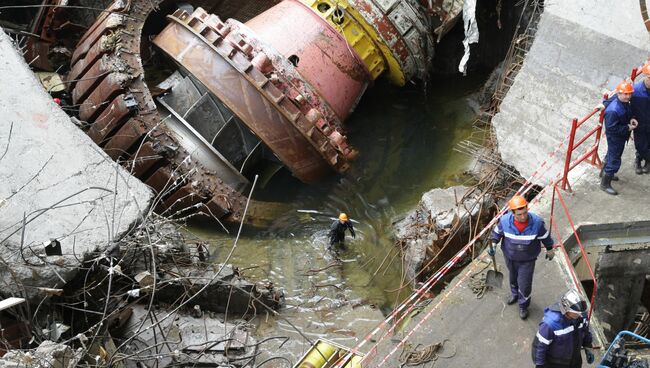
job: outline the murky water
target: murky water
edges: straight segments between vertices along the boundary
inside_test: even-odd
[[[287,307],[281,314],[311,338],[324,337],[351,346],[373,328],[393,306],[411,292],[403,275],[401,260],[391,238],[392,224],[415,206],[424,192],[435,187],[444,187],[465,182],[468,178],[463,174],[470,158],[452,150],[456,144],[470,135],[472,122],[475,116],[468,103],[468,97],[480,87],[485,79],[481,77],[436,81],[428,96],[413,88],[398,89],[387,85],[379,85],[368,91],[347,123],[349,140],[361,153],[350,172],[313,186],[302,185],[286,173],[279,174],[266,188],[256,190],[255,195],[258,199],[288,203],[290,208],[279,215],[276,223],[270,230],[244,233],[230,262],[240,267],[250,279],[271,281],[285,289]],[[327,229],[341,210],[356,221],[357,239],[348,238],[348,249],[341,253],[342,265],[336,266],[332,257],[326,250]],[[258,336],[284,335],[293,337],[282,349],[283,355],[294,360],[308,345],[286,321],[268,317],[261,319]],[[223,261],[232,246],[233,236],[198,225],[190,230],[212,242],[217,262]],[[273,351],[277,346],[277,341],[262,347]],[[277,367],[288,365],[279,361]]]

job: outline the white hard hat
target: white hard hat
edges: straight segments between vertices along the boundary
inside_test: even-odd
[[[562,314],[566,314],[568,312],[573,312],[579,314],[583,317],[586,317],[587,313],[587,306],[586,302],[582,299],[581,295],[575,290],[568,290],[560,299],[560,307]]]

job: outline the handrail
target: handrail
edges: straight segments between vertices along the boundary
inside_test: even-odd
[[[575,117],[572,121],[567,150],[563,175],[561,181],[561,189],[573,192],[568,180],[568,173],[579,164],[589,159],[588,163],[599,168],[603,165],[598,153],[598,149],[602,134],[602,130],[604,118],[604,108],[595,108],[586,116],[579,121]],[[597,113],[600,110],[599,120],[597,126],[584,135],[577,143],[574,143],[577,129]],[[594,134],[596,134],[594,143],[588,148],[586,152],[576,159],[572,161],[573,152],[588,139]],[[639,75],[640,66],[632,69],[630,76],[632,84]],[[603,97],[604,100],[609,99],[606,93]]]
[[[604,117],[604,109],[595,108],[586,116],[579,121],[576,117],[572,121],[571,128],[565,161],[564,170],[561,180],[561,186],[563,190],[573,191],[572,190],[568,180],[568,174],[577,165],[589,159],[588,163],[600,168],[602,163],[598,155],[598,147],[600,142]],[[594,116],[598,112],[600,112],[599,117],[598,124],[575,143],[575,137],[577,129]],[[573,152],[589,138],[594,134],[596,135],[594,143],[588,148],[586,152],[576,159],[577,160],[572,161]],[[607,94],[603,97],[607,98]]]
[[[605,360],[610,354],[613,348],[617,342],[625,336],[629,336],[641,341],[641,342],[650,344],[650,339],[644,337],[626,330],[623,330],[618,333],[612,342],[603,356],[603,358],[599,364],[598,364],[597,368],[612,368],[603,364]]]
[[[562,237],[557,226],[557,223],[555,215],[555,200],[556,194],[568,220],[584,260],[586,264],[593,282],[593,288],[590,303],[589,311],[587,319],[591,318],[597,292],[597,280],[586,252],[578,234],[574,223],[570,215],[567,207],[560,190],[554,182],[553,185],[553,192],[551,208],[550,227],[555,229],[560,246],[566,258],[572,277],[577,289],[584,291],[584,289],[581,284],[576,275],[570,258],[562,241]]]

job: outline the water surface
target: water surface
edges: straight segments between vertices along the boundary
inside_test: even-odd
[[[264,189],[256,189],[255,198],[262,200],[283,202],[289,207],[277,215],[275,225],[264,231],[246,231],[241,238],[230,262],[240,267],[248,278],[258,281],[270,281],[285,289],[287,307],[281,314],[312,338],[325,337],[351,347],[375,326],[401,300],[410,294],[409,281],[404,279],[401,257],[392,240],[392,224],[416,206],[422,194],[433,188],[462,184],[469,179],[465,174],[470,158],[453,150],[456,144],[470,136],[475,115],[468,103],[468,97],[482,85],[484,76],[435,81],[427,95],[414,87],[396,88],[381,83],[368,91],[347,123],[349,142],[361,152],[351,170],[344,175],[334,176],[317,185],[309,186],[299,183],[286,172],[281,172]],[[341,253],[342,265],[334,266],[334,258],[326,251],[327,229],[340,211],[346,212],[356,223],[357,236],[354,240],[348,237],[348,249]],[[287,322],[266,316],[259,321],[258,336],[286,335],[293,338],[282,347],[282,354],[294,360],[308,345]],[[231,248],[234,236],[224,234],[217,229],[196,225],[189,230],[211,241],[217,263],[223,261]],[[273,350],[273,341],[267,348]]]

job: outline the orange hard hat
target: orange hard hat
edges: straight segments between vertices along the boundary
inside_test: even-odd
[[[626,81],[623,81],[617,86],[615,91],[618,93],[624,93],[626,94],[633,93],[633,88],[632,84]]]
[[[346,213],[340,213],[339,218],[339,220],[344,221],[348,221],[348,217]]]
[[[650,75],[650,63],[645,63],[641,69],[641,71],[643,74]]]
[[[518,195],[514,195],[508,202],[508,205],[509,209],[514,211],[514,210],[523,208],[527,206],[528,204],[527,200],[523,197]]]

